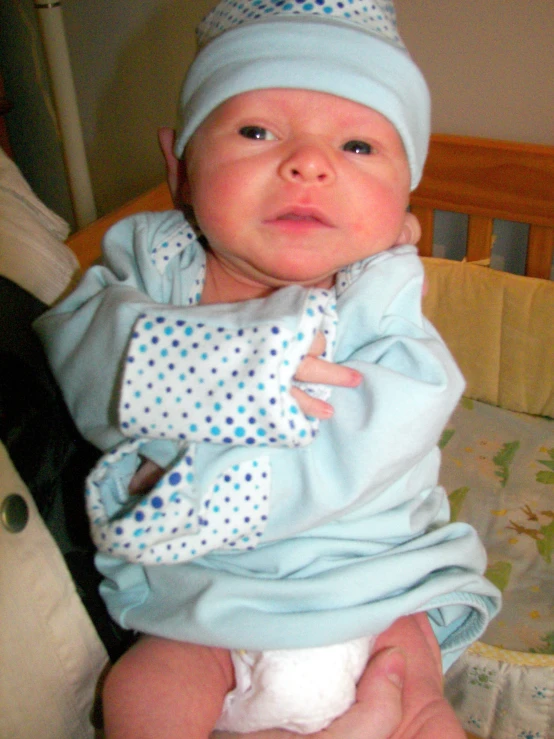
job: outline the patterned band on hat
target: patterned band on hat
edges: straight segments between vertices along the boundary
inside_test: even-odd
[[[319,16],[323,19],[331,19],[357,26],[370,33],[377,35],[401,48],[405,48],[397,31],[396,16],[393,3],[380,0],[376,2],[367,2],[367,0],[314,0],[310,2],[303,0],[250,0],[250,2],[241,0],[222,0],[204,19],[199,25],[196,32],[199,48],[224,32],[236,26],[277,15],[281,18],[288,16]]]

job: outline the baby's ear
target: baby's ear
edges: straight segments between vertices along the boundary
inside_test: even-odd
[[[181,209],[183,205],[190,202],[189,191],[184,160],[178,159],[174,153],[175,131],[169,127],[161,127],[158,131],[158,140],[165,162],[167,183],[172,197],[175,208]]]
[[[408,212],[405,215],[404,223],[401,231],[397,239],[396,245],[411,244],[417,244],[421,236],[421,227],[416,217],[412,213]]]

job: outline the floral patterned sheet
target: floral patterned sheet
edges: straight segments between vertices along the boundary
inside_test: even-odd
[[[471,648],[447,675],[447,692],[465,728],[479,736],[495,739],[552,739],[554,735],[554,420],[509,411],[480,402],[463,398],[441,438],[443,454],[441,481],[449,495],[452,519],[468,521],[477,529],[487,549],[489,561],[487,576],[502,590],[504,600],[502,612],[490,625],[478,644]]]
[[[481,641],[505,649],[554,653],[554,420],[508,411],[476,401],[463,399],[443,434],[441,442],[443,456],[441,480],[449,495],[452,519],[469,521],[478,531],[487,549],[489,560],[487,575],[503,592],[504,604],[500,616],[492,622]]]

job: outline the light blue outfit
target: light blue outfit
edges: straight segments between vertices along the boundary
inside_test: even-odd
[[[421,312],[423,271],[414,247],[396,247],[340,272],[335,290],[284,288],[267,299],[227,305],[199,305],[206,259],[197,237],[179,212],[142,214],[119,223],[105,236],[104,265],[92,268],[74,293],[35,324],[73,417],[84,436],[108,453],[89,477],[88,501],[97,545],[97,566],[105,578],[101,590],[112,616],[126,628],[206,645],[259,650],[323,646],[381,632],[400,616],[427,610],[441,648],[445,669],[481,633],[500,607],[499,591],[483,577],[487,558],[474,530],[464,523],[450,524],[447,496],[437,482],[440,460],[437,441],[463,390],[463,381],[450,353]],[[318,329],[326,332],[330,359],[360,370],[364,379],[359,388],[333,388],[330,399],[336,415],[321,423],[303,416],[287,390]],[[126,487],[140,461],[141,454],[168,468],[163,478],[146,497],[129,500]]]

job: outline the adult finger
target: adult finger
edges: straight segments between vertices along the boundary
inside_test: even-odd
[[[356,702],[352,708],[334,722],[326,731],[325,736],[335,739],[389,739],[398,727],[402,719],[402,688],[405,676],[406,662],[403,652],[398,649],[392,648],[383,650],[372,657],[358,685]]]

